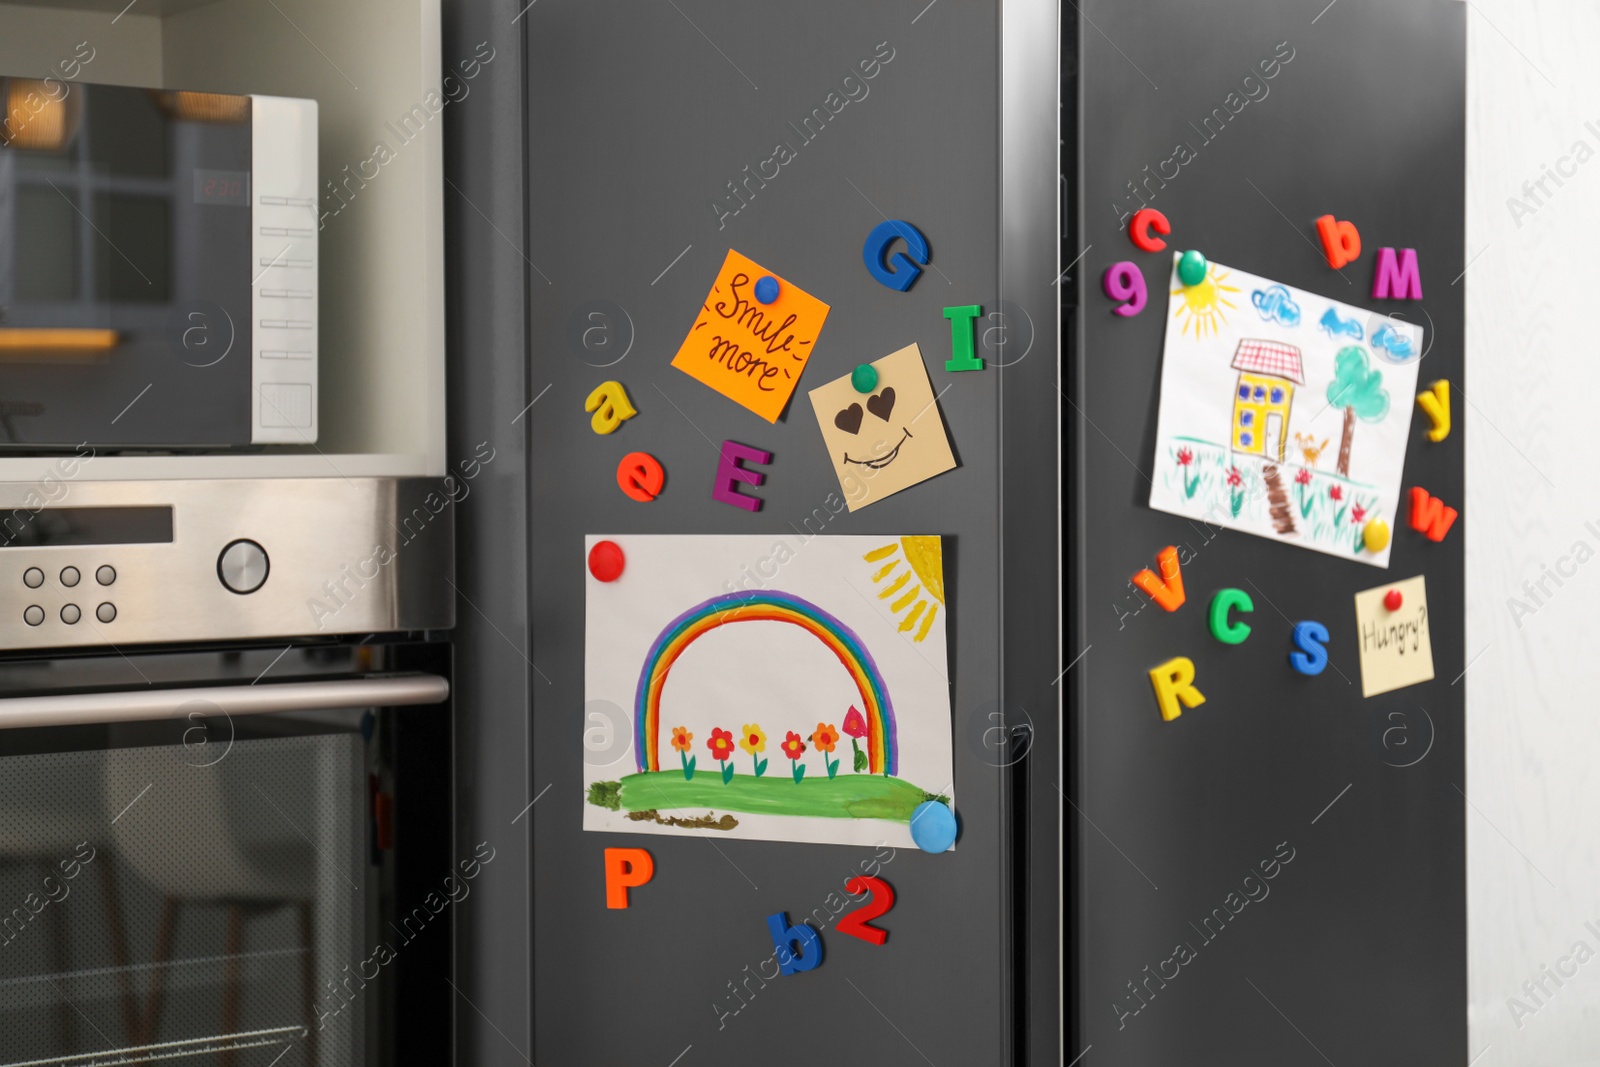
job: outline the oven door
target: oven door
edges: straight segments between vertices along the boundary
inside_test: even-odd
[[[468,892],[486,857],[467,857],[455,868],[450,853],[448,681],[440,674],[412,672],[251,682],[247,677],[271,652],[223,654],[235,684],[60,692],[0,698],[0,1066],[69,1067],[177,1062],[266,1067],[450,1062],[450,911]],[[0,686],[18,674],[88,675],[106,662],[68,661],[0,666]],[[133,669],[160,676],[143,656]]]

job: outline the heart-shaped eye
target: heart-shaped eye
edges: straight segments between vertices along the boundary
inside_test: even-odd
[[[836,427],[850,434],[854,435],[858,433],[863,419],[863,412],[860,404],[852,404],[848,407],[838,412],[834,420]]]
[[[867,409],[873,414],[884,421],[888,421],[895,402],[895,390],[891,387],[883,390],[880,394],[868,398],[866,402]]]

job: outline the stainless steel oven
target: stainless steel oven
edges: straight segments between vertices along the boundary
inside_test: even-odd
[[[452,930],[455,914],[480,878],[494,877],[494,844],[452,840],[449,650],[439,642],[370,642],[176,649],[125,654],[103,650],[49,659],[0,659],[0,941],[0,1067],[81,1067],[165,1063],[300,1067],[450,1062]]]
[[[0,649],[121,648],[159,642],[240,640],[450,628],[453,623],[453,506],[470,488],[457,478],[353,478],[91,481],[94,459],[61,464],[37,483],[0,483]]]

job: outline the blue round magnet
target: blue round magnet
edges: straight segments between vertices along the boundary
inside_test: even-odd
[[[780,289],[777,279],[770,276],[764,276],[755,283],[754,293],[757,300],[764,305],[769,305],[777,300]]]
[[[941,853],[950,849],[954,844],[957,834],[957,825],[955,815],[948,805],[936,800],[929,800],[919,804],[913,813],[910,826],[914,842],[924,851],[931,853]]]

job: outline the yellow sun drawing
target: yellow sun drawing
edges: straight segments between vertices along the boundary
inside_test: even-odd
[[[1185,287],[1181,286],[1172,290],[1173,295],[1182,295],[1183,299],[1174,316],[1184,320],[1182,332],[1185,336],[1192,324],[1195,328],[1197,340],[1208,331],[1215,337],[1227,320],[1222,308],[1233,309],[1237,306],[1221,294],[1241,292],[1239,288],[1224,284],[1231,272],[1219,273],[1215,264],[1210,264],[1205,279],[1196,285]]]
[[[914,630],[913,641],[922,642],[930,632],[940,605],[944,603],[941,539],[936,536],[908,536],[868,552],[862,559],[870,563],[884,562],[872,575],[872,582],[884,586],[878,594],[880,600],[895,598],[888,606],[893,613],[903,615],[898,631],[904,633]]]

